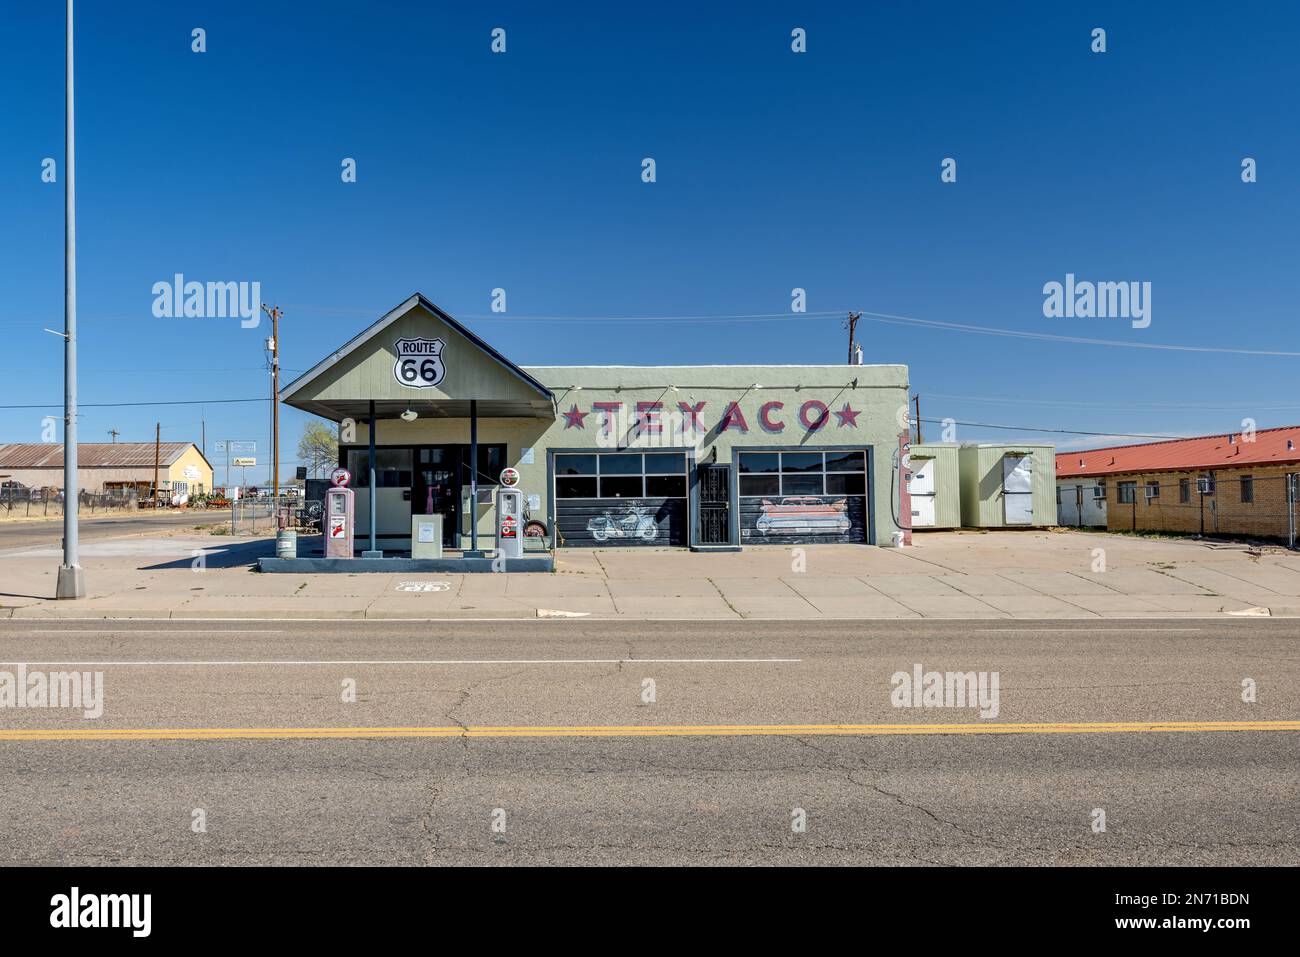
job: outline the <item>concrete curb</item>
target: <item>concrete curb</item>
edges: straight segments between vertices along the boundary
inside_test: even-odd
[[[1075,622],[1179,620],[1190,621],[1223,621],[1261,618],[1300,619],[1300,610],[1241,616],[1228,611],[1208,615],[1202,612],[1164,612],[1157,614],[1116,613],[1087,616],[1022,617],[1012,615],[952,616],[897,615],[891,616],[796,616],[740,615],[697,617],[666,616],[657,618],[603,613],[561,612],[548,608],[472,609],[448,609],[434,614],[422,609],[384,609],[328,611],[301,609],[260,609],[253,612],[226,612],[215,610],[189,612],[154,609],[117,609],[100,611],[74,606],[61,606],[59,613],[51,613],[44,605],[14,608],[0,608],[0,621],[49,622],[63,620],[113,620],[186,621],[419,621],[423,622],[497,620],[668,622],[675,621],[766,621],[871,622],[882,621],[1071,623]]]
[[[539,618],[537,609],[447,609],[432,617],[428,611],[421,609],[397,609],[324,611],[317,609],[260,609],[253,613],[215,610],[189,613],[182,611],[151,609],[123,609],[103,610],[69,607],[66,612],[50,613],[47,609],[35,607],[25,614],[30,608],[0,609],[0,620],[32,621],[85,620],[165,620],[184,621],[221,620],[228,621],[251,620],[331,620],[348,621],[371,620],[463,620],[507,618],[527,620]]]

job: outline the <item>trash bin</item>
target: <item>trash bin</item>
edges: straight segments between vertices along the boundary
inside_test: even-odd
[[[279,530],[276,537],[276,557],[282,559],[297,558],[297,530]]]

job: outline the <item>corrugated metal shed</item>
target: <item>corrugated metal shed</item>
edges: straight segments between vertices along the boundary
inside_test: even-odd
[[[989,528],[1054,526],[1057,522],[1055,448],[1045,444],[990,444],[965,444],[959,450],[962,522],[964,526]]]
[[[1177,471],[1265,465],[1281,465],[1300,462],[1300,425],[1255,431],[1252,441],[1247,441],[1238,433],[1111,447],[1080,452],[1057,453],[1056,468],[1058,477],[1099,476],[1136,472]]]
[[[78,445],[78,468],[154,467],[156,444],[148,442],[128,443],[87,443]],[[39,468],[62,469],[64,460],[62,443],[0,443],[0,469],[26,469]],[[159,448],[159,461],[162,467],[168,467],[191,447],[193,443],[181,442],[162,442]]]
[[[913,530],[955,528],[962,526],[959,462],[959,446],[953,443],[912,444],[910,453],[912,478],[908,483],[912,504]]]

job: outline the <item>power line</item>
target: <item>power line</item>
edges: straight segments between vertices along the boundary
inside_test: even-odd
[[[1037,333],[967,324],[946,322],[862,311],[862,318],[869,321],[891,324],[911,325],[980,334],[1047,341],[1138,349],[1293,358],[1300,357],[1300,352],[1240,349],[1224,347],[1196,346],[1161,343],[1148,343]]]
[[[205,400],[174,400],[106,403],[79,403],[79,407],[83,408],[94,407],[100,408],[113,407],[136,407],[159,406],[244,403],[268,401],[264,396],[260,398]],[[59,402],[38,404],[0,405],[0,410],[43,409],[60,406]]]
[[[973,422],[951,419],[927,419],[922,420],[931,424],[946,425],[957,425],[974,428],[983,428],[1031,433],[1043,433],[1122,438],[1140,438],[1164,440],[1182,438],[1187,436],[1164,434],[1125,433],[1109,431],[1101,432],[1077,430],[1013,426],[1008,425]]]
[[[1300,352],[1128,341],[1053,334],[924,319],[908,316],[856,310],[867,321],[1030,340],[1148,350],[1286,358],[1300,358]],[[631,316],[600,315],[588,316],[558,316],[491,314],[461,314],[462,319],[478,322],[621,323],[686,323],[705,324],[747,322],[796,322],[803,319],[825,320],[842,317],[850,310],[837,309],[800,313],[756,313],[725,315]],[[298,305],[293,307],[303,312],[374,319],[378,312]],[[122,323],[132,320],[99,318],[100,322]],[[33,327],[40,326],[33,320]]]
[[[1166,411],[1221,412],[1236,412],[1244,409],[1256,412],[1300,411],[1300,405],[1268,405],[1256,402],[1242,401],[1229,406],[1208,405],[1183,402],[1171,403],[1113,403],[1072,400],[1017,397],[963,395],[927,392],[928,397],[960,401],[1029,406],[1058,406],[1072,408],[1080,408],[1098,411],[1124,411],[1143,410]]]

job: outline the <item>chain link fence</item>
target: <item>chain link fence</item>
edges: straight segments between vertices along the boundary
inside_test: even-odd
[[[1300,473],[1283,475],[1241,475],[1168,479],[1127,479],[1109,482],[1106,491],[1107,528],[1112,531],[1158,531],[1276,542],[1295,548],[1300,531]]]
[[[38,489],[9,485],[0,488],[0,517],[40,517],[58,518],[64,515],[64,496],[62,490],[54,488]],[[138,509],[138,498],[134,490],[126,491],[91,492],[83,491],[78,494],[78,510],[80,514],[92,515],[96,513]]]
[[[269,536],[281,529],[294,529],[303,534],[319,534],[322,526],[323,502],[318,500],[307,500],[299,496],[281,496],[277,501],[269,496],[243,499],[231,502],[227,508],[230,518],[230,529],[232,534],[264,534]]]

